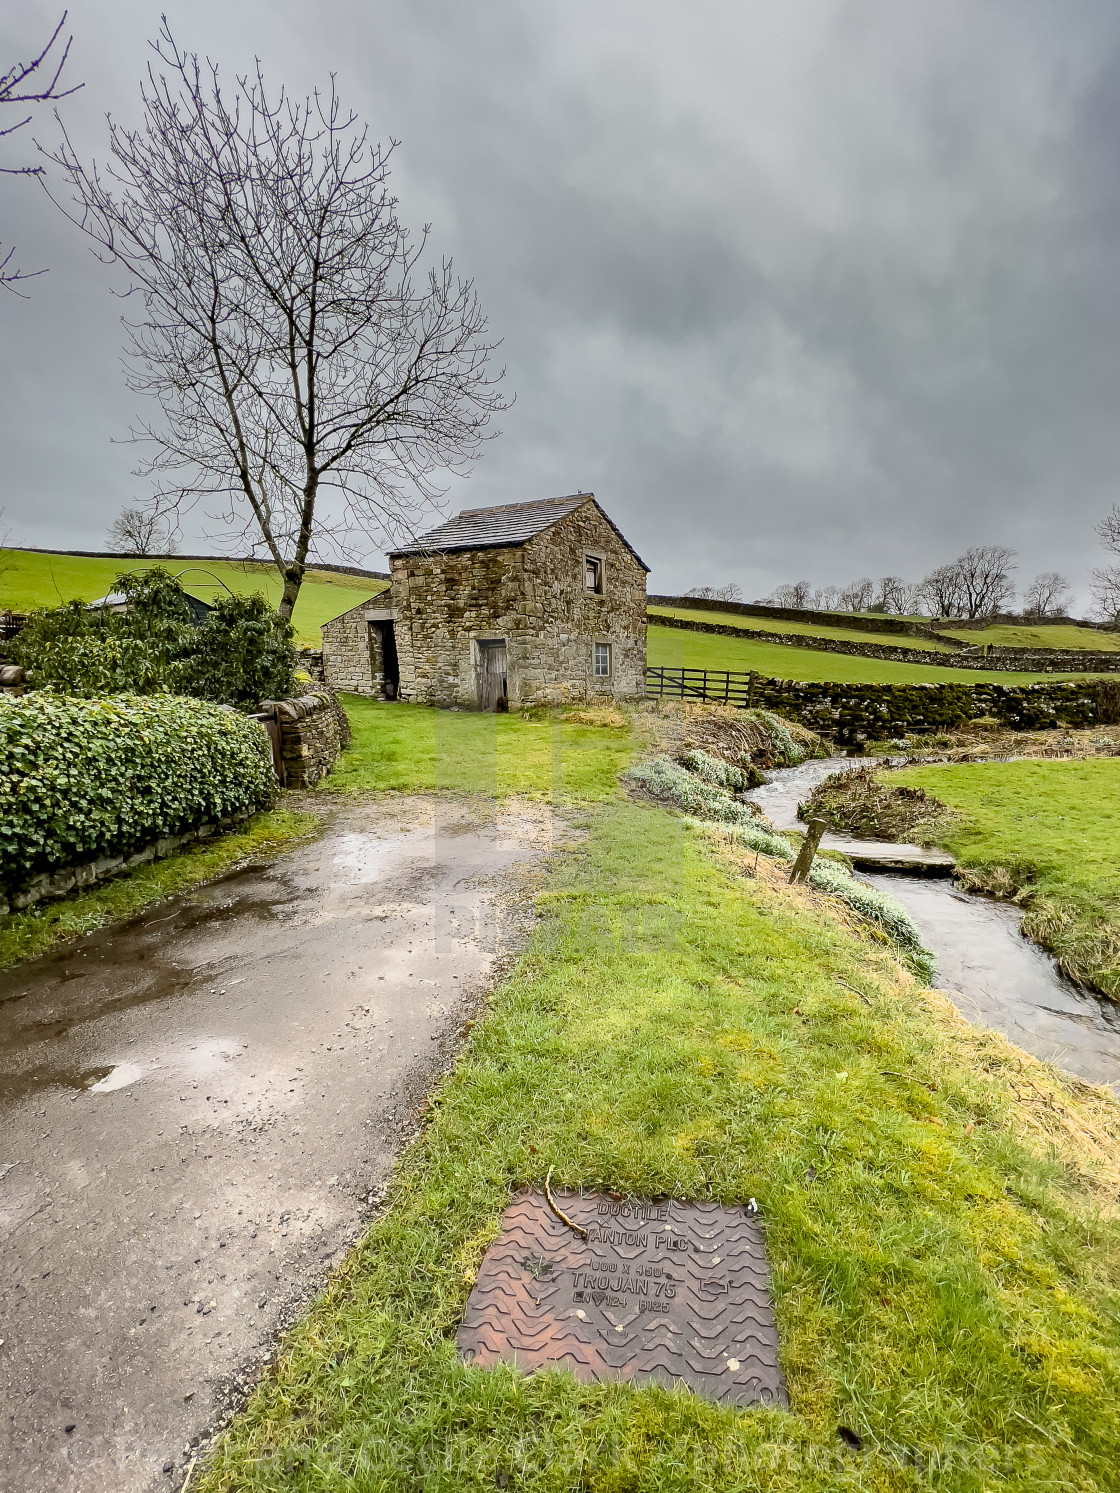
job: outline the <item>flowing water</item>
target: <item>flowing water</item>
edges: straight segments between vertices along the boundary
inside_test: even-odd
[[[1120,1093],[1120,1005],[1081,989],[1061,973],[1054,959],[1022,934],[1020,909],[982,896],[965,893],[946,878],[874,872],[861,878],[889,893],[906,908],[938,962],[937,982],[969,1022],[1000,1031],[1019,1047],[1090,1082],[1114,1085]],[[857,759],[835,758],[807,762],[798,767],[773,771],[766,784],[749,794],[779,830],[797,827],[796,808],[826,775],[859,765]]]

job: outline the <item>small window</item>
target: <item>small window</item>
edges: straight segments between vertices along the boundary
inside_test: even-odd
[[[595,642],[594,647],[594,674],[596,678],[610,678],[612,671],[612,647],[610,643]]]
[[[590,594],[603,595],[603,564],[600,558],[588,555],[585,559],[585,588]]]

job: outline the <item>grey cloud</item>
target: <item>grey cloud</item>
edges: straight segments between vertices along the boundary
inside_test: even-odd
[[[1007,542],[1022,550],[1022,576],[1058,566],[1082,579],[1095,554],[1092,521],[1111,504],[1120,448],[1115,145],[1120,128],[1120,16],[1106,3],[932,3],[643,3],[392,0],[301,7],[251,0],[234,11],[210,1],[169,9],[181,38],[237,70],[259,50],[271,75],[302,91],[336,69],[341,90],[381,135],[401,137],[395,181],[407,219],[432,222],[432,243],[476,278],[519,398],[470,481],[451,484],[451,506],[594,487],[654,569],[659,589],[735,578],[753,595],[797,574],[823,582],[874,571],[914,576],[972,543]],[[3,305],[7,487],[1,501],[16,537],[37,543],[94,542],[134,486],[126,450],[109,444],[135,414],[117,374],[119,339],[107,277],[37,195],[0,181],[8,233],[53,266],[28,306]],[[138,0],[81,0],[71,13],[87,89],[73,115],[84,141],[99,142],[98,108],[134,115],[143,37],[158,17]],[[0,38],[8,52],[34,38],[50,13],[43,5]]]

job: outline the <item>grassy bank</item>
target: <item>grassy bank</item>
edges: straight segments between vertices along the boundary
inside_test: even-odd
[[[1117,1105],[1066,1085],[992,1036],[981,1036],[802,894],[745,878],[667,811],[616,802],[587,809],[588,838],[553,870],[536,933],[435,1100],[431,1121],[397,1170],[383,1214],[281,1354],[195,1487],[205,1493],[239,1490],[611,1490],[823,1489],[1102,1490],[1113,1487],[1120,1454],[1120,1225],[1097,1208],[1120,1188]],[[564,1373],[474,1369],[458,1362],[452,1338],[476,1269],[514,1187],[541,1182],[550,1166],[560,1184],[757,1203],[767,1234],[791,1410],[726,1410],[666,1388],[578,1385]],[[850,1451],[837,1435],[841,1424],[859,1433],[863,1449]]]
[[[168,895],[178,894],[229,870],[241,862],[275,850],[312,832],[319,822],[314,814],[282,809],[255,815],[243,829],[191,845],[160,861],[150,863],[91,890],[33,906],[27,910],[0,918],[0,969],[43,954],[56,945],[110,923],[137,914]]]
[[[275,607],[283,589],[274,565],[223,560],[194,561],[175,556],[167,560],[65,556],[9,549],[0,551],[0,608],[21,612],[58,605],[73,598],[89,601],[108,593],[117,574],[164,563],[173,574],[183,573],[183,586],[209,601],[220,588],[215,586],[209,571],[237,595],[261,591]],[[319,626],[369,597],[387,584],[337,572],[312,569],[302,587],[292,620],[298,640],[303,646],[320,647]]]
[[[448,791],[541,797],[566,796],[578,801],[598,801],[618,795],[617,774],[629,761],[631,749],[630,730],[621,714],[618,727],[589,726],[555,712],[537,711],[529,719],[519,713],[499,714],[448,711],[346,695],[341,697],[352,727],[354,741],[324,786],[333,791]],[[609,718],[612,713],[591,712],[591,718]]]
[[[741,638],[659,627],[652,623],[647,630],[647,661],[652,666],[670,666],[747,672],[753,669],[766,676],[810,682],[832,682],[902,684],[950,682],[972,684],[990,681],[1007,684],[1021,684],[1082,676],[1058,674],[1036,674],[956,668],[829,653],[782,644],[751,640],[747,633]]]
[[[950,807],[957,820],[935,837],[955,854],[975,886],[1025,903],[1024,931],[1055,953],[1069,973],[1120,1000],[1120,758],[1082,761],[1024,761],[922,766],[891,774],[890,783],[918,785]]]
[[[994,624],[984,628],[956,628],[948,623],[937,630],[974,646],[990,645],[1002,647],[1072,649],[1102,651],[1115,651],[1120,648],[1120,633],[1057,623],[1032,625]]]
[[[954,651],[949,643],[900,633],[879,633],[843,626],[840,618],[836,625],[820,624],[713,610],[653,605],[648,608],[648,617],[654,622],[659,615],[735,627],[748,633],[755,631],[809,636],[817,638],[950,653]]]

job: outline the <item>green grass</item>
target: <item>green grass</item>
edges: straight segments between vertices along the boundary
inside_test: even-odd
[[[89,601],[108,593],[117,574],[158,563],[165,564],[174,575],[183,570],[183,587],[209,601],[220,589],[205,572],[210,571],[238,595],[261,591],[274,606],[279,600],[283,586],[273,565],[222,560],[193,561],[175,557],[162,561],[119,558],[104,559],[44,554],[10,548],[0,551],[0,608],[23,613],[34,608],[55,606],[74,598]],[[324,570],[311,570],[301,589],[293,617],[298,642],[305,646],[320,647],[319,626],[379,591],[386,583]]]
[[[949,653],[953,652],[951,644],[904,634],[881,633],[842,627],[734,613],[724,613],[713,610],[695,610],[682,607],[649,606],[648,617],[666,616],[735,627],[748,632],[761,631],[810,636],[818,638]]]
[[[1083,677],[1069,674],[1037,674],[942,667],[844,655],[720,635],[704,634],[650,625],[647,631],[647,662],[652,666],[669,666],[744,672],[755,670],[764,676],[802,681],[901,684],[952,682],[974,684],[984,682],[1015,684]]]
[[[255,815],[244,828],[187,847],[165,859],[145,865],[93,889],[53,901],[39,903],[25,911],[0,917],[0,969],[47,952],[51,947],[112,922],[136,915],[166,896],[182,892],[227,871],[243,860],[276,850],[287,843],[312,833],[320,821],[314,814],[281,809]]]
[[[1120,1000],[1120,759],[929,765],[890,774],[890,783],[919,785],[949,806],[959,819],[937,837],[973,875],[977,885],[1027,902],[1025,931],[1056,953],[1067,971]]]
[[[1021,626],[1009,624],[996,624],[986,628],[973,630],[946,625],[937,629],[941,633],[958,638],[969,644],[1022,648],[1107,651],[1120,650],[1120,634],[1076,627],[1068,624]]]
[[[588,808],[589,837],[553,870],[535,935],[434,1101],[433,1119],[396,1171],[386,1209],[283,1350],[197,1483],[196,1493],[370,1493],[404,1488],[447,1493],[505,1487],[551,1493],[724,1493],[733,1489],[1054,1493],[1115,1489],[1120,1439],[1120,1223],[1101,1215],[1070,1140],[1032,1141],[1020,1057],[996,1037],[971,1032],[938,997],[921,995],[890,962],[796,893],[732,874],[681,821],[664,811],[617,803]],[[514,1188],[541,1184],[550,1166],[556,1183],[742,1204],[757,1197],[770,1255],[791,1411],[726,1409],[664,1387],[581,1386],[565,1373],[472,1368],[458,1361],[453,1336],[479,1262]],[[1079,1095],[1033,1064],[1042,1124],[1088,1114]],[[858,1454],[840,1444],[839,1424],[863,1436]],[[1094,1113],[1116,1128],[1117,1106],[1101,1099]]]
[[[341,697],[353,729],[353,743],[324,785],[330,791],[363,791],[372,790],[481,792],[493,795],[564,796],[583,801],[598,801],[618,795],[617,775],[628,763],[631,751],[630,729],[585,726],[559,720],[559,713],[533,712],[532,716],[446,711],[406,704],[381,702],[346,694]]]

